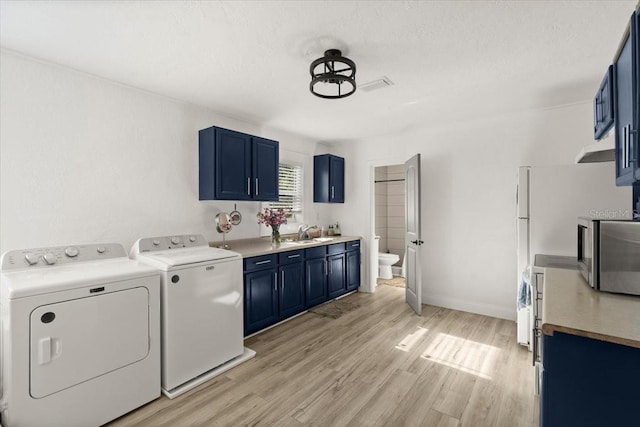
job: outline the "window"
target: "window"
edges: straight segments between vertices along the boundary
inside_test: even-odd
[[[279,201],[269,203],[269,207],[273,209],[282,208],[291,211],[294,215],[302,213],[303,201],[303,169],[301,165],[279,163]]]

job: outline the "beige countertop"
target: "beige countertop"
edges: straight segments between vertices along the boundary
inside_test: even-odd
[[[357,240],[361,240],[360,236],[348,236],[342,235],[340,236],[330,236],[332,240],[323,242],[313,241],[308,243],[300,244],[292,242],[284,242],[276,247],[271,246],[271,236],[265,237],[248,239],[234,240],[226,240],[227,249],[241,254],[244,258],[296,250],[320,246]],[[213,247],[218,247],[223,243],[221,241],[217,242],[210,242],[209,245]]]
[[[547,268],[544,277],[544,291],[542,307],[542,330],[545,335],[552,335],[556,331],[625,345],[640,348],[640,297],[594,291],[583,278],[579,271]]]

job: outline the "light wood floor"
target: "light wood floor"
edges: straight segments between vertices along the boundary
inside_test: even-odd
[[[424,305],[422,317],[416,316],[404,302],[404,288],[379,286],[375,294],[358,293],[345,297],[359,307],[337,319],[308,313],[247,340],[244,344],[258,353],[255,358],[173,400],[162,397],[110,424],[114,426],[347,426],[537,426],[530,352],[515,343],[515,322]]]

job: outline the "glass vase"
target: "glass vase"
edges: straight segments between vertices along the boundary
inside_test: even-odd
[[[280,224],[273,224],[275,225],[271,225],[272,231],[271,235],[271,239],[272,245],[276,246],[280,245],[281,241],[281,237],[279,229]]]

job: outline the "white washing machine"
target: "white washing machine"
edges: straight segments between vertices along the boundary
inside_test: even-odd
[[[202,235],[187,235],[183,236],[168,236],[139,239],[131,248],[130,257],[150,265],[161,271],[162,392],[169,398],[173,398],[193,388],[254,356],[255,352],[243,347],[243,295],[242,258],[240,254],[228,250],[210,247]]]
[[[1,397],[1,422],[6,427],[35,426],[85,427],[102,425],[160,396],[160,342],[159,323],[160,277],[155,269],[129,259],[123,247],[118,244],[86,245],[10,251],[2,254],[0,284],[0,321],[2,330]]]

